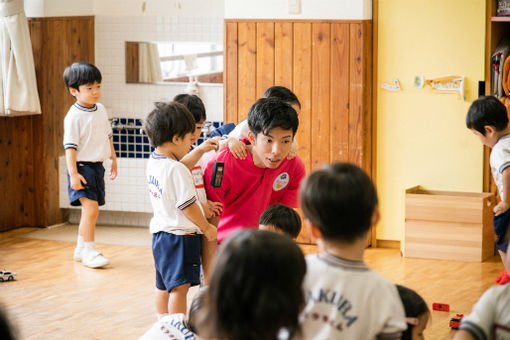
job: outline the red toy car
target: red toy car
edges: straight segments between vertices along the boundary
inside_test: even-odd
[[[456,316],[450,319],[450,323],[449,324],[450,328],[457,330],[459,329],[461,322],[462,319],[464,315],[462,314],[456,314]]]

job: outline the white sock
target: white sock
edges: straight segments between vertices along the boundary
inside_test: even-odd
[[[90,242],[84,242],[84,244],[85,250],[96,250],[95,243],[94,241]]]
[[[83,236],[79,235],[78,234],[77,243],[76,247],[78,248],[80,248],[84,247],[84,241]]]

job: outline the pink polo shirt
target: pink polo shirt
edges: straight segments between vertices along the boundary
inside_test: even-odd
[[[277,169],[261,168],[254,165],[251,155],[247,151],[247,158],[243,160],[235,159],[228,148],[219,153],[207,164],[204,174],[205,187],[208,199],[212,201],[218,201],[223,203],[223,209],[218,227],[218,242],[220,242],[236,229],[241,228],[257,228],[260,215],[269,205],[278,202],[293,207],[298,207],[298,193],[299,185],[305,174],[304,164],[298,156],[290,160],[284,159]],[[211,179],[213,167],[216,161],[225,163],[221,187],[216,188],[211,186]]]

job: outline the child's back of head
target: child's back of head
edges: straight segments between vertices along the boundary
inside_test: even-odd
[[[300,110],[301,106],[301,105],[296,95],[289,89],[285,87],[281,86],[274,86],[270,87],[264,92],[262,97],[265,98],[273,97],[278,98],[283,101],[293,106],[297,106]]]
[[[485,126],[493,126],[498,131],[504,130],[508,125],[509,121],[505,107],[497,98],[490,96],[485,97],[480,97],[471,104],[466,117],[466,125],[468,129],[476,130],[485,136],[486,133]]]
[[[173,101],[183,104],[190,111],[193,116],[196,123],[202,122],[206,120],[206,112],[205,107],[202,100],[198,96],[190,94],[179,94],[174,97]]]
[[[258,222],[259,226],[259,229],[264,230],[272,231],[286,235],[294,239],[298,236],[301,230],[301,219],[295,210],[287,206],[277,203],[267,208],[261,215]]]
[[[144,130],[148,137],[152,146],[155,148],[167,142],[171,142],[174,137],[178,137],[183,138],[186,134],[191,133],[195,130],[195,122],[193,116],[185,106],[176,102],[162,103],[164,102],[155,103],[155,107],[152,112],[149,113],[144,122]]]
[[[423,338],[422,333],[426,326],[429,318],[430,312],[424,299],[417,293],[411,289],[400,285],[396,285],[400,297],[405,311],[406,321],[408,328],[402,335],[402,340],[415,340]]]
[[[255,136],[260,133],[268,135],[273,128],[280,128],[283,130],[292,130],[293,136],[295,135],[298,128],[299,122],[296,111],[288,104],[275,97],[268,98],[259,98],[251,107],[248,114],[248,125],[250,130]]]
[[[304,304],[302,284],[306,271],[306,265],[303,254],[297,245],[289,238],[272,232],[253,230],[238,230],[228,237],[218,252],[206,299],[205,320],[200,327],[201,335],[203,330],[214,338],[229,340],[277,339],[278,332],[284,327],[292,334],[298,330],[298,316]]]
[[[312,172],[303,182],[300,189],[301,205],[304,217],[320,230],[322,238],[329,241],[352,242],[366,235],[372,224],[372,220],[378,201],[376,190],[371,180],[363,170],[354,164],[346,163],[334,163]]]
[[[89,63],[82,62],[74,63],[66,68],[63,74],[63,78],[66,85],[68,89],[71,88],[78,90],[80,85],[91,84],[96,83],[101,83],[102,79],[101,73],[98,68],[94,65]]]

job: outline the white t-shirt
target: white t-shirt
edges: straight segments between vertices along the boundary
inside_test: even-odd
[[[460,329],[468,331],[475,339],[479,339],[510,340],[510,284],[504,285],[494,286],[488,289],[474,306],[471,314],[463,318]]]
[[[171,339],[178,340],[195,340],[199,338],[187,328],[184,322],[185,315],[180,313],[177,314],[171,314],[164,317],[157,321],[145,334],[141,336],[138,340],[167,340]]]
[[[202,233],[199,227],[192,222],[184,215],[183,210],[197,201],[197,195],[190,170],[183,164],[153,151],[147,165],[147,178],[150,197],[154,215],[150,222],[150,233],[156,233],[162,231],[179,235],[183,235],[187,233]]]
[[[497,142],[492,149],[490,156],[490,162],[491,170],[494,180],[495,184],[497,185],[500,197],[503,201],[504,197],[502,175],[503,171],[510,166],[510,133],[501,137]]]
[[[109,139],[112,135],[112,130],[108,118],[107,112],[103,105],[98,103],[92,108],[87,108],[75,103],[70,108],[64,120],[64,148],[67,149],[71,148],[76,150],[76,160],[87,162],[101,162],[110,157],[111,153],[110,143]]]
[[[306,256],[307,272],[303,286],[307,301],[305,308],[300,317],[302,333],[297,339],[318,339],[322,340],[333,339],[376,339],[378,335],[382,335],[399,338],[406,327],[404,310],[395,284],[369,268],[363,262],[346,260],[324,252],[320,254],[314,254]]]

